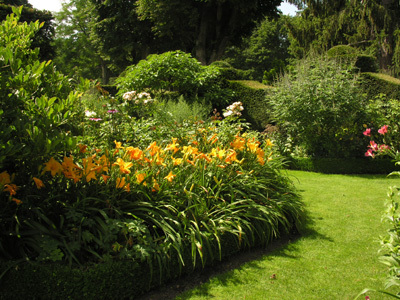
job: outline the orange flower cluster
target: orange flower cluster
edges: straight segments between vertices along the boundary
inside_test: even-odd
[[[101,150],[96,150],[94,154],[82,158],[76,163],[73,156],[65,157],[61,163],[52,158],[45,164],[42,175],[49,171],[52,177],[63,175],[75,183],[80,182],[101,181],[107,184],[110,178],[114,179],[115,187],[129,192],[132,184],[141,185],[149,187],[154,191],[159,191],[161,181],[172,183],[185,165],[204,168],[211,166],[225,168],[229,165],[236,164],[241,165],[247,159],[253,159],[263,166],[266,161],[271,160],[271,153],[267,158],[265,151],[261,147],[261,143],[254,138],[248,138],[244,136],[236,135],[234,140],[227,147],[220,143],[217,133],[213,133],[210,137],[203,138],[199,148],[199,141],[193,140],[183,147],[179,144],[177,138],[172,138],[171,142],[165,146],[159,145],[154,141],[144,150],[130,146],[124,147],[121,142],[114,141],[115,147],[112,156],[107,152],[101,156],[97,157]],[[40,179],[33,178],[38,189],[46,187]],[[87,148],[80,145],[80,154],[87,154]],[[272,144],[268,139],[264,145],[271,148]],[[200,133],[204,135],[208,132],[204,130]],[[210,149],[203,152],[199,149]],[[246,156],[244,153],[251,154]]]
[[[18,205],[22,203],[22,201],[15,198],[12,196],[16,195],[18,189],[17,185],[12,183],[12,179],[8,172],[6,171],[2,171],[4,172],[0,173],[0,188],[2,192],[8,192],[10,196],[10,199],[16,203]]]

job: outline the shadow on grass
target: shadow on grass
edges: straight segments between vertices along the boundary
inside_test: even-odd
[[[221,286],[226,286],[232,284],[242,284],[245,282],[235,275],[234,270],[241,270],[245,268],[262,269],[262,261],[276,257],[283,257],[289,259],[295,259],[300,258],[297,243],[299,240],[310,239],[321,239],[327,241],[334,242],[331,238],[321,234],[314,229],[315,221],[306,215],[306,225],[297,232],[293,232],[273,241],[266,247],[260,247],[246,250],[202,270],[197,270],[190,274],[168,283],[168,284],[141,297],[137,300],[165,300],[178,298],[179,299],[188,299],[193,296],[204,296],[211,299],[213,296],[210,292],[210,287],[207,283],[211,278]]]

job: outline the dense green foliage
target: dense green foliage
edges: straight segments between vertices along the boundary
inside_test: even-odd
[[[289,30],[289,39],[291,44],[289,50],[292,55],[298,58],[304,57],[311,51],[323,53],[334,46],[339,45],[350,45],[355,47],[365,54],[377,57],[380,69],[383,69],[397,76],[399,74],[398,53],[400,44],[398,39],[400,3],[394,0],[383,1],[379,0],[361,1],[346,0],[336,1],[329,1],[303,0],[294,2],[299,2],[305,5],[300,17],[294,18],[293,22],[288,22]]]
[[[272,122],[272,118],[271,107],[265,100],[267,94],[271,87],[252,81],[230,81],[230,87],[234,93],[234,100],[242,102],[245,109],[243,112],[243,117],[246,121],[250,123],[253,129],[262,132],[268,124]]]
[[[226,255],[257,246],[266,246],[276,237],[299,228],[303,221],[304,207],[292,183],[282,171],[282,160],[273,153],[273,142],[250,129],[238,119],[241,107],[239,102],[225,109],[229,112],[224,120],[212,120],[204,109],[220,95],[218,67],[204,67],[188,54],[178,51],[152,56],[132,68],[132,73],[142,71],[131,78],[120,77],[120,93],[113,98],[98,84],[89,85],[84,79],[80,87],[73,86],[73,81],[56,71],[51,61],[39,62],[37,49],[30,49],[31,38],[40,27],[39,23],[19,23],[20,8],[0,25],[1,41],[2,72],[0,80],[1,99],[0,204],[0,265],[10,267],[0,274],[4,278],[25,278],[40,268],[38,279],[51,275],[45,283],[58,286],[59,290],[48,285],[42,298],[52,298],[56,290],[63,294],[72,284],[87,297],[114,294],[116,282],[110,280],[103,264],[114,270],[127,261],[136,267],[145,264],[149,267],[149,276],[162,280],[175,276],[183,268],[193,269],[218,262]],[[80,284],[103,277],[104,289],[88,290]],[[164,92],[183,95],[177,103],[159,101]],[[141,289],[132,293],[140,294],[144,284],[138,280],[125,285],[127,289]],[[23,288],[18,296],[27,297],[27,289]],[[11,272],[19,265],[23,273]],[[69,274],[72,280],[60,283]],[[124,298],[128,291],[121,289]],[[137,273],[139,277],[143,269],[139,268]],[[204,106],[201,97],[208,101]],[[239,112],[232,113],[234,106]]]
[[[230,63],[233,67],[244,70],[247,78],[264,82],[269,83],[273,82],[276,78],[285,68],[288,63],[290,57],[288,51],[289,41],[287,37],[287,29],[286,22],[289,22],[290,17],[285,16],[281,16],[277,19],[272,19],[267,18],[261,21],[257,27],[253,30],[251,35],[245,37],[239,46],[228,48],[224,56],[224,60]]]
[[[377,96],[379,96],[382,94],[386,95],[387,99],[392,99],[396,100],[400,99],[400,80],[391,76],[379,73],[372,73],[369,72],[361,74],[361,79],[363,83],[362,88],[363,92],[366,93],[369,99],[373,99]]]
[[[108,80],[109,74],[106,64],[106,57],[100,53],[100,47],[99,43],[95,38],[94,28],[95,16],[93,5],[90,1],[78,0],[73,0],[63,4],[61,11],[55,14],[56,24],[56,34],[54,43],[56,50],[56,55],[54,61],[60,71],[70,77],[81,77],[91,79],[102,79],[104,83]]]
[[[363,142],[360,134],[365,117],[364,108],[366,104],[359,92],[357,78],[350,69],[346,69],[340,64],[322,57],[315,57],[311,59],[304,60],[295,67],[293,72],[289,72],[279,81],[275,92],[268,95],[267,99],[274,107],[275,119],[280,128],[283,138],[282,151],[287,151],[283,147],[289,147],[289,153],[293,153],[294,147],[288,146],[288,141],[303,148],[307,155],[318,157],[356,157],[363,153]]]
[[[198,98],[203,99],[217,107],[224,107],[229,103],[228,92],[223,89],[224,78],[220,77],[219,69],[214,66],[202,66],[199,61],[194,58],[189,54],[179,51],[172,51],[157,55],[149,55],[147,59],[141,61],[136,65],[130,66],[120,77],[116,79],[117,86],[119,90],[118,94],[122,96],[125,93],[131,91],[148,91],[152,96],[160,98],[170,98],[175,99],[180,96],[184,96],[188,102],[198,101]]]
[[[53,59],[55,55],[55,49],[53,45],[54,31],[53,17],[50,12],[46,11],[41,11],[33,8],[26,0],[22,0],[20,1],[0,1],[0,21],[6,20],[7,15],[12,14],[12,8],[19,6],[24,5],[21,12],[20,21],[29,23],[34,22],[38,20],[41,24],[40,28],[36,31],[32,40],[30,48],[32,49],[39,48],[39,60],[46,60]]]
[[[0,43],[1,69],[0,87],[1,91],[0,104],[1,127],[0,134],[1,145],[0,154],[0,163],[1,169],[5,169],[12,173],[18,170],[22,176],[25,172],[36,172],[42,160],[59,151],[65,151],[74,146],[74,141],[70,133],[77,133],[76,121],[79,117],[78,108],[79,93],[73,91],[71,83],[66,77],[57,71],[51,61],[39,62],[39,49],[31,50],[31,39],[41,26],[39,22],[18,24],[21,9],[15,11],[17,16],[11,15],[0,26],[1,35],[8,38],[3,38]]]

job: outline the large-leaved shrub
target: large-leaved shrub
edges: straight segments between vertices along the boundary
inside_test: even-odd
[[[66,151],[74,145],[73,135],[79,133],[78,122],[80,115],[77,109],[79,105],[79,93],[73,90],[73,86],[69,79],[57,71],[51,61],[41,62],[38,57],[39,49],[31,49],[32,38],[42,25],[38,22],[30,23],[19,23],[19,18],[21,13],[21,9],[14,9],[14,13],[0,24],[0,67],[1,71],[0,84],[0,170],[6,170],[11,173],[17,171],[20,177],[29,172],[35,171],[43,159],[62,151]]]

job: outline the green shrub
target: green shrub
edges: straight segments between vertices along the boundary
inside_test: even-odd
[[[275,119],[281,130],[283,138],[282,144],[287,144],[287,140],[291,140],[293,147],[299,146],[305,149],[307,155],[314,157],[354,157],[361,156],[364,151],[364,143],[360,135],[365,117],[365,99],[360,95],[356,77],[352,72],[333,60],[328,60],[322,57],[315,57],[300,62],[296,65],[293,72],[285,74],[278,82],[275,91],[268,94],[267,99],[272,105]]]
[[[332,58],[345,59],[354,59],[358,52],[358,50],[357,49],[347,45],[338,45],[329,49],[327,52],[328,57]]]
[[[31,39],[41,26],[38,22],[32,23],[18,23],[21,12],[21,9],[14,8],[14,13],[0,24],[0,35],[5,38],[0,39],[0,66],[1,70],[0,85],[1,94],[0,99],[0,170],[6,170],[11,173],[19,171],[18,184],[26,184],[26,175],[32,172],[36,172],[41,160],[58,152],[67,151],[74,146],[75,141],[74,136],[81,133],[79,125],[83,115],[79,102],[80,95],[74,88],[69,79],[57,71],[51,61],[40,62],[38,58],[39,49],[31,50]]]
[[[203,66],[194,58],[189,54],[179,51],[165,52],[167,53],[149,55],[146,60],[142,60],[136,65],[130,66],[126,70],[116,81],[119,91],[117,95],[121,96],[127,92],[134,91],[141,92],[145,91],[150,93],[153,97],[163,99],[171,98],[176,100],[181,94],[188,102],[194,102],[200,99],[205,99],[207,102],[219,107],[224,106],[229,102],[229,91],[225,91],[224,86],[225,81],[219,72],[219,68],[212,66]]]
[[[245,120],[250,123],[252,128],[255,130],[261,131],[264,130],[267,124],[271,123],[272,119],[271,112],[271,107],[266,100],[266,96],[269,91],[272,88],[256,81],[246,81],[242,80],[240,81],[230,81],[230,88],[235,92],[234,101],[239,101],[243,103],[244,109],[242,113]]]
[[[221,77],[227,80],[238,80],[243,79],[245,75],[242,70],[237,69],[227,62],[223,61],[216,61],[211,64],[211,66],[217,67],[221,75]]]

